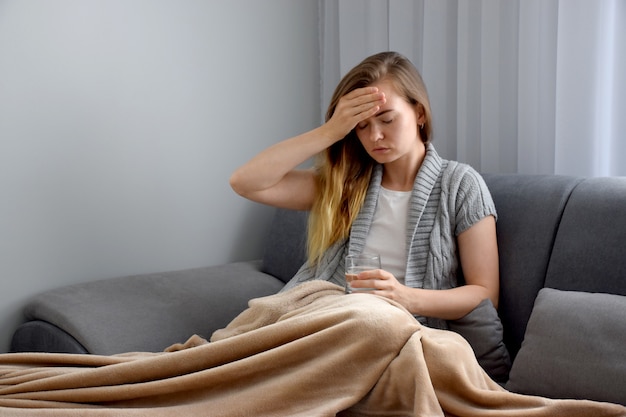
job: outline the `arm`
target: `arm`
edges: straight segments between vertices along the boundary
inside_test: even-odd
[[[452,320],[461,318],[473,310],[484,299],[489,298],[497,309],[499,294],[499,267],[495,220],[493,216],[488,216],[480,221],[458,236],[458,246],[461,265],[464,273],[466,284],[449,290],[427,290],[413,289],[418,291],[411,307],[416,314]]]
[[[330,146],[336,141],[324,132],[324,126],[278,143],[266,149],[254,157],[247,163],[235,171],[230,178],[230,184],[234,191],[246,198],[260,203],[294,209],[305,210],[311,207],[315,193],[315,175],[313,169],[301,170],[295,169],[298,165]]]
[[[407,287],[399,283],[392,274],[382,270],[369,271],[359,274],[359,280],[363,280],[357,286],[379,288],[374,293],[395,300],[407,308],[411,313],[424,316],[441,318],[447,320],[459,319],[473,310],[483,299],[490,298],[496,308],[498,304],[499,288],[499,268],[495,221],[494,216],[487,216],[458,236],[458,245],[460,260],[464,273],[466,285],[446,290],[428,290]]]
[[[297,166],[342,139],[361,121],[374,115],[385,101],[384,96],[377,88],[368,87],[355,90],[341,98],[331,119],[323,125],[306,133],[278,143],[261,152],[233,173],[230,179],[231,187],[239,194],[251,200],[265,204],[287,208],[305,210],[310,208],[315,197],[315,174],[313,170],[297,170]]]

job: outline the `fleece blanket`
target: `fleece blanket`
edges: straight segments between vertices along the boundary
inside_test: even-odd
[[[596,416],[626,416],[626,407],[589,401],[555,400],[510,393],[491,381],[475,360],[471,347],[456,333],[424,327],[400,305],[378,296],[363,294],[344,295],[341,287],[322,281],[311,281],[279,294],[250,301],[249,307],[228,326],[214,333],[210,343],[197,335],[160,353],[131,353],[108,356],[33,353],[0,355],[0,416],[317,416]]]

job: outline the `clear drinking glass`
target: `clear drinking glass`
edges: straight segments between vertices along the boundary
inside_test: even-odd
[[[353,292],[368,291],[373,290],[373,288],[351,288],[351,282],[360,272],[378,269],[382,268],[381,267],[380,254],[363,253],[356,255],[348,255],[345,259],[345,264],[346,282],[345,291],[348,295]]]

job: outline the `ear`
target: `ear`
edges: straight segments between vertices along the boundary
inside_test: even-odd
[[[423,125],[426,121],[426,117],[424,108],[422,104],[418,102],[419,103],[414,104],[415,108],[417,123],[419,125]]]

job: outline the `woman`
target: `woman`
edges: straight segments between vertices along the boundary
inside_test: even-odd
[[[426,89],[418,72],[408,59],[395,52],[383,52],[367,58],[345,75],[335,90],[323,125],[311,131],[279,143],[260,153],[232,175],[230,184],[237,193],[257,202],[290,209],[311,210],[308,237],[309,261],[286,288],[315,277],[341,284],[344,278],[342,259],[348,253],[372,252],[381,254],[382,269],[360,273],[354,288],[375,288],[371,293],[397,301],[422,321],[433,327],[446,328],[446,321],[461,318],[470,312],[485,298],[497,306],[499,289],[498,258],[495,228],[495,208],[488,190],[479,174],[466,165],[440,159],[431,143],[432,117]],[[319,153],[320,157],[315,169],[300,170],[295,167]],[[465,285],[457,285],[458,259],[462,267]]]

